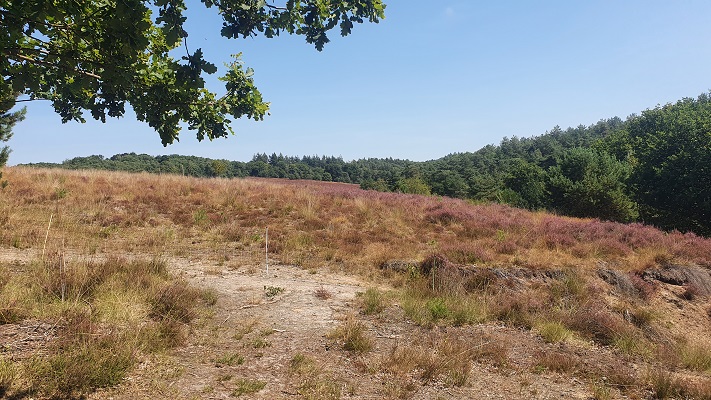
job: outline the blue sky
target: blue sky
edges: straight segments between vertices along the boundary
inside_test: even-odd
[[[241,52],[246,65],[255,69],[255,80],[266,100],[271,102],[271,115],[261,122],[239,121],[232,124],[237,134],[226,139],[198,142],[189,130],[182,131],[180,143],[163,148],[156,133],[128,113],[122,119],[63,124],[47,102],[29,102],[27,119],[16,127],[9,164],[62,160],[99,153],[107,157],[117,153],[178,154],[247,161],[256,153],[282,153],[286,155],[335,155],[348,160],[372,157],[404,158],[419,161],[434,159],[455,152],[474,151],[486,145],[498,143],[503,137],[540,135],[557,125],[563,127],[592,124],[603,118],[628,115],[685,97],[694,97],[711,89],[711,1],[614,0],[606,1],[459,1],[387,0],[386,19],[379,24],[356,25],[352,35],[341,39],[335,31],[323,52],[318,52],[300,37],[268,39],[227,40],[219,38],[220,20],[213,10],[196,9],[188,15],[189,49],[203,48],[207,58],[220,66],[234,53]],[[208,82],[218,92],[218,82],[213,79]]]

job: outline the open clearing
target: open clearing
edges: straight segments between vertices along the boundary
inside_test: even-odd
[[[694,235],[661,232],[651,227],[578,219],[436,197],[362,191],[351,185],[262,180],[193,179],[178,176],[9,168],[5,172],[11,183],[0,198],[0,318],[0,390],[14,398],[43,397],[105,399],[163,398],[446,399],[711,399],[711,273],[711,241]],[[78,369],[94,382],[71,381],[72,367],[85,353],[112,369],[114,359],[102,347],[105,341],[121,351],[114,375]],[[269,273],[265,269],[266,228],[269,233]],[[65,283],[75,295],[65,300]],[[51,368],[62,366],[65,376]]]

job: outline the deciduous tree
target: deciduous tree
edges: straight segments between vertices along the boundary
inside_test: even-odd
[[[127,103],[133,108],[138,119],[147,123],[157,131],[165,146],[177,140],[183,123],[196,132],[198,140],[223,137],[231,133],[230,118],[245,117],[261,121],[270,107],[255,86],[251,69],[245,68],[237,55],[219,79],[225,83],[224,94],[219,95],[205,88],[204,74],[215,74],[218,69],[214,63],[204,59],[202,49],[189,50],[185,22],[185,0],[0,0],[0,93],[14,92],[26,95],[31,99],[49,99],[64,123],[71,120],[84,121],[85,110],[96,120],[124,116]],[[227,39],[244,38],[260,35],[270,38],[284,33],[302,35],[320,51],[329,40],[328,32],[337,27],[343,36],[350,34],[354,24],[366,20],[377,22],[384,17],[384,4],[379,0],[287,0],[279,4],[262,0],[202,0],[202,5],[192,1],[189,7],[204,7],[203,12],[218,12],[223,20],[221,35]]]

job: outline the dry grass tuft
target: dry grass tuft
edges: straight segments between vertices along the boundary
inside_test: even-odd
[[[297,391],[299,395],[306,399],[333,400],[341,399],[341,384],[322,368],[318,366],[315,360],[298,352],[290,361],[289,368],[290,372],[298,378],[299,382]]]
[[[331,298],[332,297],[332,293],[323,287],[320,287],[314,291],[314,296],[317,298],[321,300],[327,300]]]
[[[551,371],[561,373],[569,373],[574,372],[578,367],[580,362],[577,355],[561,351],[539,351],[534,355],[534,359],[537,360],[536,369],[540,368],[547,371]]]
[[[327,334],[327,337],[337,342],[344,350],[358,354],[362,354],[368,352],[373,348],[374,342],[372,338],[367,332],[367,327],[361,322],[356,319],[353,315],[349,315],[345,319],[337,328]]]
[[[0,298],[10,299],[11,319],[5,312],[6,323],[13,323],[27,315],[55,325],[56,337],[48,343],[44,355],[36,355],[13,363],[12,368],[3,360],[0,366],[0,387],[12,396],[29,393],[51,398],[67,398],[82,397],[95,389],[118,384],[137,362],[141,355],[173,347],[183,343],[185,338],[185,325],[196,316],[200,293],[165,272],[165,265],[154,260],[134,261],[112,258],[97,262],[65,262],[65,256],[59,255],[42,262],[35,262],[23,267],[22,271],[5,277],[6,281],[0,290]],[[63,260],[60,269],[56,260]]]
[[[443,334],[433,334],[425,339],[416,339],[411,343],[394,345],[388,354],[381,359],[381,369],[402,379],[412,374],[416,373],[419,380],[424,383],[438,381],[448,386],[462,386],[466,384],[470,376],[472,359],[483,357],[481,353],[484,346],[473,346],[469,343],[453,335]],[[405,395],[410,390],[404,390]]]
[[[385,296],[382,292],[375,288],[368,288],[365,293],[360,294],[360,298],[362,309],[362,313],[366,315],[372,315],[377,314],[383,311],[386,307],[385,300]]]

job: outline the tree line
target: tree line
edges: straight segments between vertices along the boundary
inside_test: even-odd
[[[694,98],[685,98],[675,103],[655,107],[630,116],[624,120],[618,117],[602,120],[592,125],[562,129],[557,126],[542,135],[528,138],[505,138],[497,145],[488,145],[475,152],[454,153],[439,159],[423,162],[394,159],[363,159],[345,162],[341,157],[315,156],[292,157],[279,154],[257,154],[248,162],[221,160],[179,155],[153,156],[131,153],[105,158],[101,156],[77,157],[59,164],[40,163],[35,166],[77,169],[87,168],[122,171],[181,174],[199,177],[259,177],[318,180],[359,184],[363,189],[456,197],[477,201],[502,203],[533,210],[546,210],[566,215],[624,222],[645,222],[670,230],[690,231],[707,236],[711,234],[711,96],[706,93]]]

